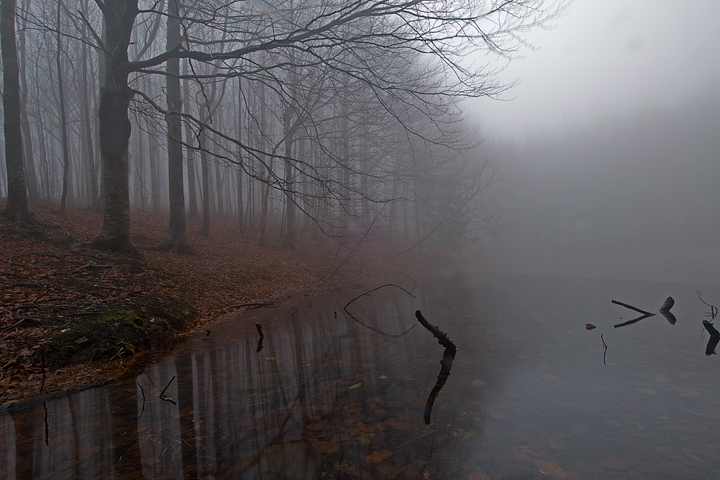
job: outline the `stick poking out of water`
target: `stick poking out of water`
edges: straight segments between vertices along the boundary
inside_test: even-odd
[[[435,326],[431,324],[425,319],[420,310],[417,310],[415,314],[419,322],[438,339],[439,343],[447,349],[454,351],[457,350],[456,345],[449,339],[445,333],[441,331]]]

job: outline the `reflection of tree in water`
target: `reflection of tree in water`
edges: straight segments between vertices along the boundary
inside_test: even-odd
[[[131,383],[87,392],[83,405],[74,406],[74,423],[61,428],[52,423],[50,442],[71,442],[72,476],[82,473],[78,460],[94,465],[93,472],[110,470],[127,475],[174,478],[227,475],[232,478],[314,478],[321,472],[343,475],[366,472],[376,476],[390,476],[394,472],[421,474],[429,469],[427,461],[438,448],[436,431],[418,420],[427,396],[427,378],[423,375],[438,364],[428,353],[437,350],[432,339],[422,329],[411,330],[403,340],[377,333],[342,315],[335,318],[336,305],[325,305],[295,314],[293,321],[287,311],[274,310],[263,318],[234,320],[233,329],[247,325],[247,338],[234,342],[224,337],[219,324],[210,336],[197,339],[175,354],[173,358],[153,366]],[[356,301],[353,312],[371,326],[393,334],[403,332],[415,323],[412,317],[414,302],[398,291]],[[27,461],[18,459],[17,472],[38,471],[42,446],[36,441],[18,441],[17,449]],[[42,439],[43,431],[42,414],[35,409],[23,429]],[[431,398],[436,398],[453,361],[447,354]],[[261,319],[265,334],[263,350],[258,353],[255,339],[253,321]],[[161,400],[158,395],[168,385],[167,394],[177,405]],[[72,441],[72,435],[86,436],[88,440]],[[51,411],[57,409],[63,404],[54,401]],[[174,374],[178,378],[167,385]]]

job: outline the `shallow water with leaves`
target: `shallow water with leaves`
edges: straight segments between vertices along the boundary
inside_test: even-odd
[[[282,307],[250,311],[222,320],[132,381],[89,390],[0,417],[0,478],[144,478],[293,479],[334,478],[462,479],[609,478],[696,479],[720,477],[720,358],[707,354],[709,337],[702,324],[709,309],[697,296],[698,289],[708,303],[720,304],[720,285],[475,272],[456,273],[413,280],[406,278],[362,296],[383,282],[320,296],[291,298]],[[675,298],[674,319],[659,314],[631,323],[638,313],[610,302],[616,299],[655,313],[668,295]],[[414,317],[418,309],[458,346],[451,356]],[[254,323],[260,323],[264,336],[261,343]]]

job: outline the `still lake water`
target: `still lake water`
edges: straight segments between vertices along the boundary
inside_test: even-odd
[[[398,276],[320,296],[292,298],[278,308],[243,312],[210,326],[211,334],[200,333],[166,360],[152,366],[133,381],[92,389],[0,417],[0,478],[146,478],[297,479],[330,478],[487,479],[596,478],[699,479],[720,478],[720,357],[706,354],[709,337],[702,324],[709,308],[698,299],[697,290],[707,302],[720,305],[720,284],[713,282],[714,267],[702,271],[720,255],[695,253],[671,262],[633,264],[614,271],[597,259],[578,270],[555,270],[552,275],[500,272],[489,262],[480,270],[415,277]],[[674,323],[660,314],[616,329],[639,314],[610,302],[615,299],[655,313],[667,296],[675,297]],[[414,318],[418,309],[457,344],[454,358]],[[519,261],[523,272],[544,273],[549,265],[561,269],[562,258]],[[255,323],[261,323],[265,336],[260,349]],[[361,296],[386,282],[404,287],[388,286]]]

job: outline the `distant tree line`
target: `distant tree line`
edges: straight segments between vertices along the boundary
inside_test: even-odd
[[[479,193],[496,178],[496,171],[478,147],[477,133],[467,128],[458,100],[466,97],[495,96],[506,89],[487,68],[477,66],[468,57],[479,50],[509,57],[521,43],[517,33],[545,22],[563,9],[565,3],[538,0],[494,1],[446,0],[280,0],[276,1],[82,0],[2,0],[3,105],[5,116],[5,177],[0,176],[0,193],[8,197],[4,215],[19,222],[32,223],[26,199],[88,205],[103,212],[103,225],[92,247],[131,253],[130,208],[170,212],[167,238],[159,248],[187,253],[185,216],[201,217],[203,234],[210,234],[212,217],[234,215],[241,233],[254,228],[264,244],[271,231],[279,231],[286,246],[293,249],[297,236],[359,238],[370,233],[438,241],[453,247],[474,236],[493,216],[483,209]]]

